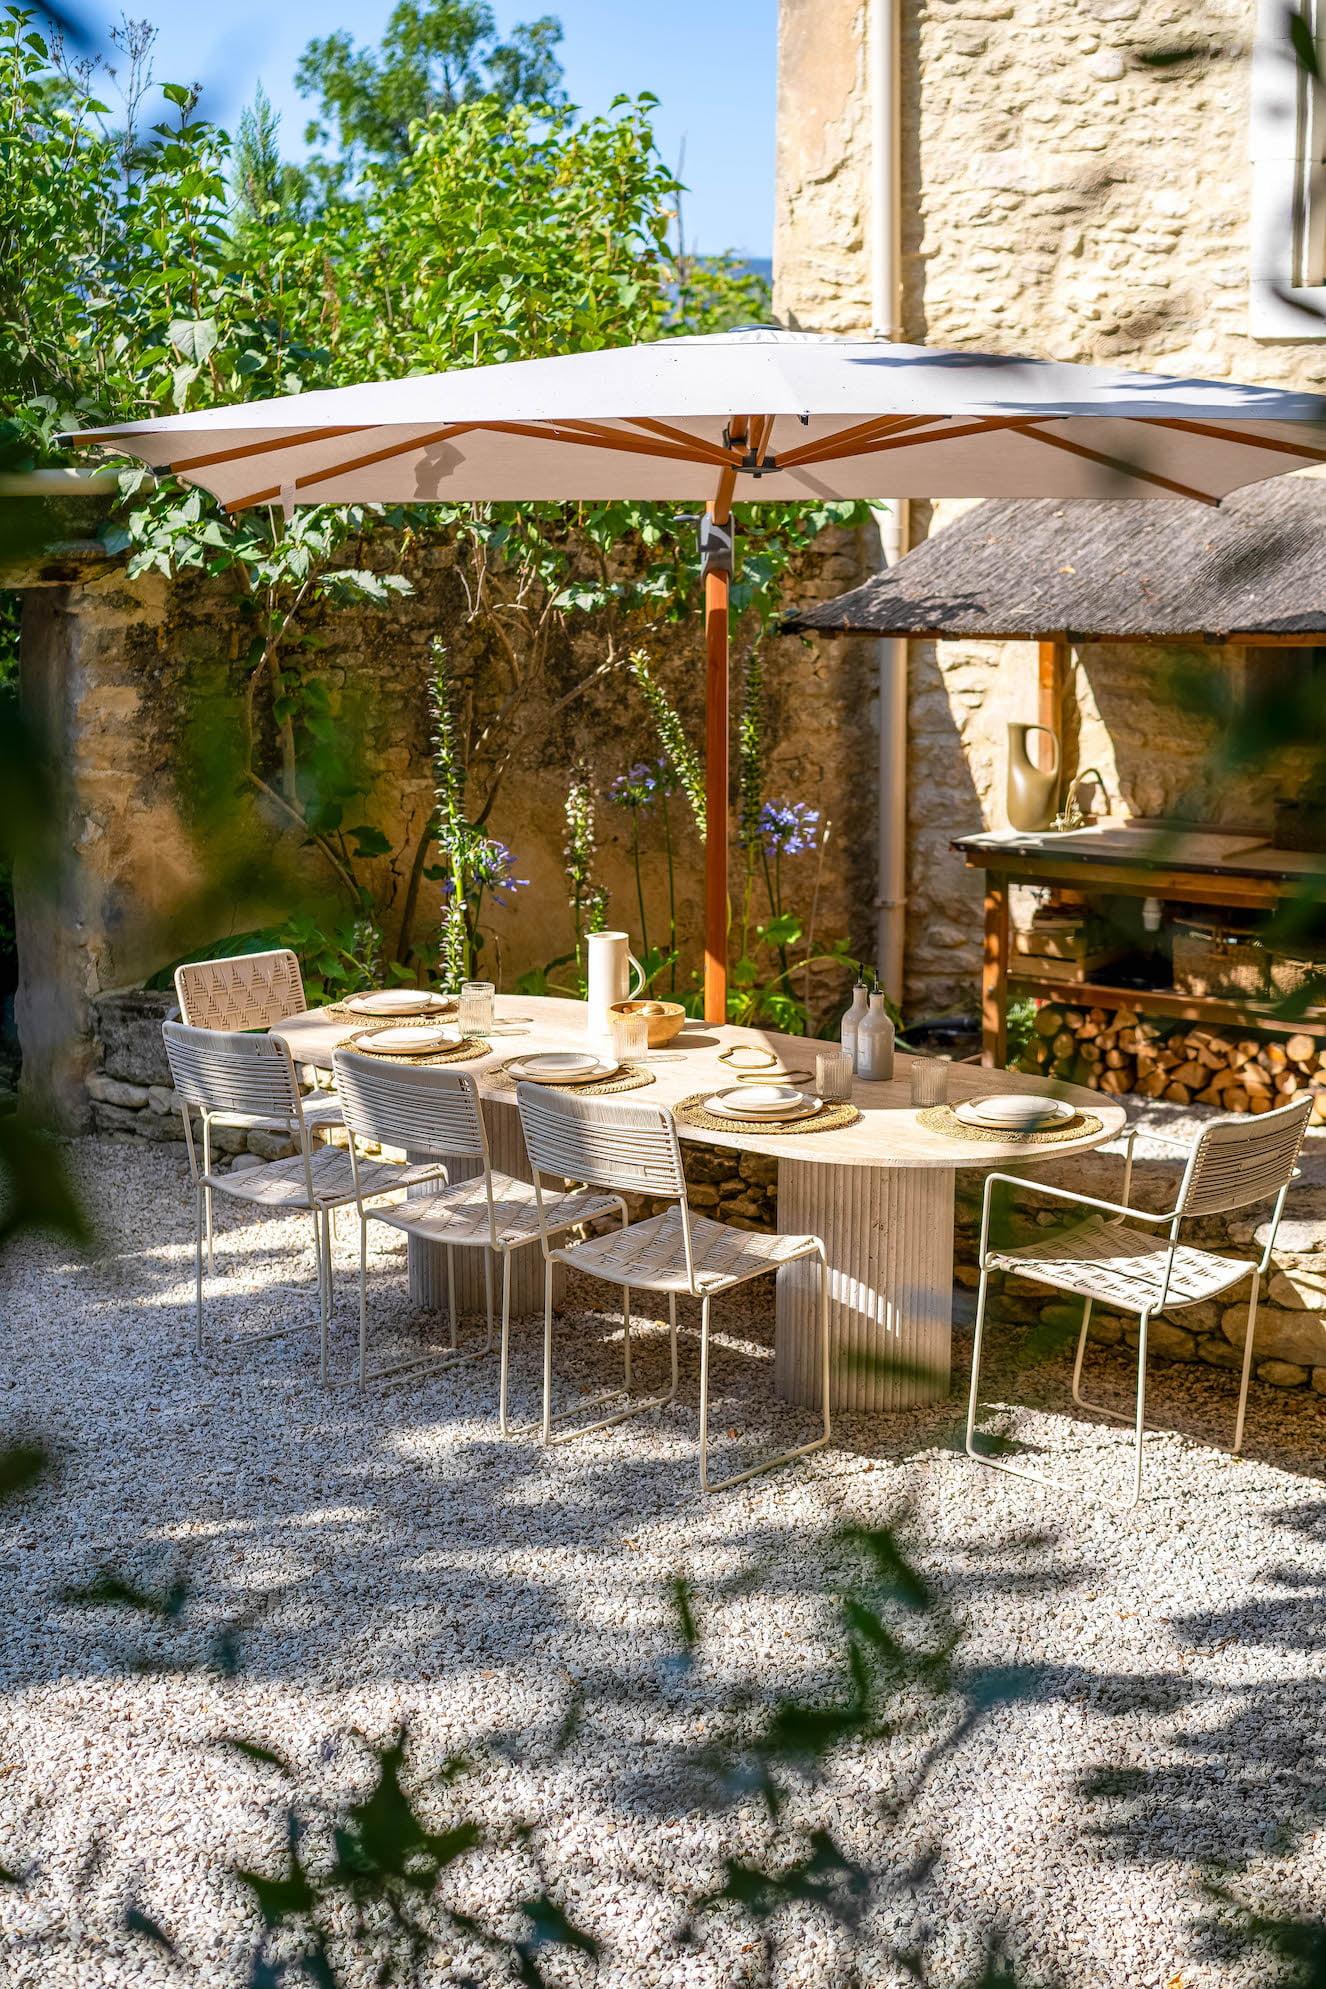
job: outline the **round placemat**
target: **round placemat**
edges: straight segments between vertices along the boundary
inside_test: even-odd
[[[363,1038],[380,1033],[378,1028],[357,1032],[343,1039],[339,1047],[354,1048],[357,1053],[376,1058],[390,1064],[418,1066],[441,1066],[473,1060],[490,1054],[491,1046],[486,1040],[475,1037],[464,1038],[451,1049],[414,1054],[403,1054],[371,1049]]]
[[[721,1116],[706,1110],[706,1099],[714,1094],[706,1091],[682,1099],[673,1108],[675,1118],[682,1124],[704,1129],[728,1132],[750,1132],[785,1136],[839,1130],[855,1124],[863,1115],[848,1101],[827,1103],[812,1117],[776,1122]]]
[[[509,1059],[490,1074],[490,1082],[498,1089],[514,1089],[518,1081],[527,1081],[581,1095],[604,1096],[625,1092],[653,1084],[656,1080],[655,1075],[642,1065],[628,1062],[622,1065],[613,1078],[577,1083],[570,1083],[547,1078],[519,1080],[514,1074],[510,1066],[523,1060],[518,1057]]]
[[[379,1027],[400,1026],[419,1026],[431,1020],[445,1021],[455,1017],[458,1005],[454,998],[447,998],[443,1006],[409,1015],[381,1015],[374,1025]],[[361,1029],[375,1023],[373,1017],[350,1007],[347,1001],[338,1001],[309,1012],[316,1015],[319,1020],[342,1021],[359,1025]]]
[[[946,1104],[918,1110],[917,1122],[927,1129],[947,1136],[982,1143],[1008,1143],[1050,1145],[1084,1137],[1103,1129],[1103,1121],[1093,1114],[1078,1110],[1072,1118],[1043,1129],[1027,1132],[970,1126],[957,1118],[951,1106]]]

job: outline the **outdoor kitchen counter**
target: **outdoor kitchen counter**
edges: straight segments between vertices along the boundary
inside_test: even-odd
[[[679,1127],[682,1139],[729,1150],[767,1153],[778,1160],[778,1221],[783,1232],[815,1234],[825,1240],[830,1270],[830,1319],[835,1408],[864,1411],[896,1409],[941,1399],[949,1387],[955,1170],[1055,1162],[1114,1138],[1126,1122],[1124,1109],[1100,1094],[1012,1072],[954,1063],[950,1069],[950,1103],[1001,1091],[1052,1092],[1102,1121],[1099,1130],[1048,1146],[947,1137],[922,1127],[910,1102],[908,1057],[900,1053],[890,1084],[856,1082],[853,1098],[863,1117],[842,1131],[778,1135]],[[498,1065],[521,1051],[582,1045],[585,1033],[585,1006],[563,999],[498,996],[492,1055],[456,1067],[475,1077],[484,1100],[494,1166],[528,1179],[513,1090],[491,1082]],[[775,1032],[696,1023],[649,1059],[655,1084],[621,1096],[631,1102],[672,1105],[690,1094],[720,1090],[735,1081],[718,1053],[735,1045],[757,1045],[775,1052],[789,1068],[814,1069],[815,1051],[828,1045]],[[813,1405],[815,1267],[795,1263],[778,1271],[775,1376],[780,1394]],[[299,1063],[330,1068],[334,1051],[362,1024],[323,1020],[315,1009],[275,1026]],[[439,1306],[445,1283],[443,1250],[411,1242],[411,1291],[419,1304]],[[542,1308],[542,1265],[533,1251],[518,1253],[513,1265],[513,1310],[520,1314]],[[482,1306],[483,1277],[476,1253],[475,1257],[461,1303]]]

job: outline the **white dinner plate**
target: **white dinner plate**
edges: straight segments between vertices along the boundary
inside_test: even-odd
[[[1011,1094],[998,1097],[969,1100],[955,1107],[955,1115],[964,1123],[990,1130],[1025,1132],[1039,1130],[1074,1117],[1076,1108],[1065,1101],[1026,1094]]]
[[[800,1094],[798,1102],[760,1111],[749,1109],[743,1093],[730,1091],[712,1096],[705,1101],[705,1109],[721,1117],[766,1123],[771,1126],[812,1116],[821,1110],[822,1102],[818,1096]]]
[[[577,1052],[536,1052],[512,1062],[507,1068],[517,1080],[571,1084],[603,1080],[615,1076],[621,1067],[617,1061]]]
[[[396,1027],[377,1031],[362,1037],[362,1046],[377,1052],[404,1055],[417,1055],[455,1047],[459,1037],[454,1029],[448,1031],[434,1024],[420,1027]]]
[[[357,994],[348,998],[346,1006],[355,1012],[366,1015],[406,1016],[427,1014],[450,1006],[444,997],[426,991],[393,990]]]

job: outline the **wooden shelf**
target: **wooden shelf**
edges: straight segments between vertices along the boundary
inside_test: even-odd
[[[1326,1013],[1288,1023],[1264,1005],[1221,998],[1186,997],[1171,990],[1127,990],[1094,983],[1070,983],[1020,972],[1021,958],[1010,955],[1009,886],[1014,883],[1058,883],[1083,893],[1148,897],[1271,912],[1283,899],[1307,891],[1326,901],[1326,858],[1281,850],[1231,832],[1158,830],[1156,825],[1105,826],[1068,836],[973,835],[954,840],[969,867],[985,871],[984,939],[981,984],[983,1063],[1002,1067],[1006,1058],[1008,993],[1011,989],[1060,1004],[1116,1009],[1130,1006],[1157,1019],[1211,1023],[1284,1035],[1302,1033],[1326,1040]]]
[[[1172,990],[1127,990],[1094,983],[1073,983],[1009,972],[1007,987],[1063,1006],[1112,1009],[1133,1008],[1151,1017],[1222,1024],[1288,1035],[1303,1034],[1326,1039],[1326,1016],[1308,1016],[1288,1021],[1273,1010],[1226,998],[1185,996]]]

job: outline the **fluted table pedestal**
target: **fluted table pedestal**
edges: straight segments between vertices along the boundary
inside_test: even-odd
[[[950,1371],[955,1175],[949,1168],[867,1168],[782,1159],[779,1163],[778,1214],[780,1232],[820,1235],[828,1252],[831,1386],[833,1411],[871,1413],[936,1403],[948,1395]],[[775,1383],[782,1398],[810,1407],[818,1406],[817,1337],[817,1265],[806,1260],[783,1267],[777,1277]]]

